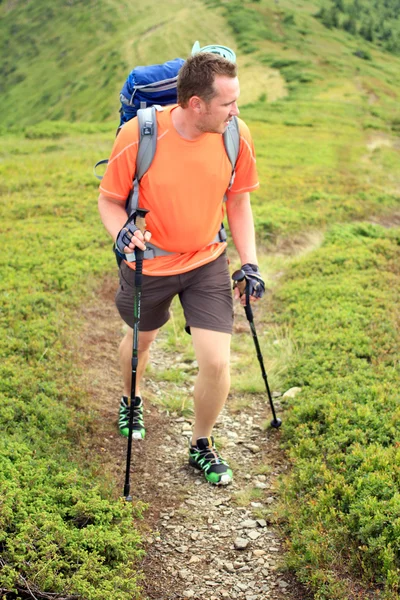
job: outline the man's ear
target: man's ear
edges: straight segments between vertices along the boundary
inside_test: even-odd
[[[204,106],[204,102],[200,97],[196,96],[192,96],[189,100],[188,104],[190,109],[199,114],[202,112]]]

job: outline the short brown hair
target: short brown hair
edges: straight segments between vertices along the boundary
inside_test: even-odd
[[[197,96],[206,102],[209,102],[217,94],[214,85],[215,76],[219,75],[233,78],[237,76],[237,68],[236,64],[216,54],[203,52],[195,54],[186,60],[179,72],[177,84],[178,102],[183,108],[187,107],[190,97]]]

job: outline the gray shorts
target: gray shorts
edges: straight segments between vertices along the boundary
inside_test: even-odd
[[[212,330],[232,334],[233,312],[232,287],[229,273],[226,252],[215,260],[203,266],[182,274],[167,276],[142,276],[139,331],[150,331],[160,328],[168,321],[170,314],[170,306],[174,297],[178,295],[181,303],[186,321],[186,331],[190,334],[190,327]],[[120,283],[116,296],[116,305],[123,320],[132,328],[134,321],[133,317],[135,285],[134,286],[135,271],[122,262],[120,269]]]

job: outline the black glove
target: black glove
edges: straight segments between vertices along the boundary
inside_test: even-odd
[[[124,248],[128,246],[134,233],[138,230],[138,228],[133,221],[131,221],[126,223],[122,229],[119,232],[116,239],[115,246],[116,249],[119,254],[124,255],[125,253]]]
[[[261,298],[265,291],[265,284],[261,276],[257,265],[247,263],[241,267],[242,271],[244,272],[248,287],[249,296],[253,296],[256,298]]]

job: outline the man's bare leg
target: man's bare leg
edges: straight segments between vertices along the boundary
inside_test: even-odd
[[[231,338],[230,334],[196,328],[191,328],[192,339],[197,361],[199,366],[199,370],[194,389],[195,422],[191,444],[195,444],[197,439],[203,437],[209,437],[228,396],[230,385],[230,344]]]
[[[128,331],[122,340],[119,347],[119,354],[121,370],[122,370],[124,390],[124,395],[129,398],[131,393],[132,358],[133,340],[133,331],[130,327]],[[142,380],[149,357],[149,352],[151,344],[155,339],[158,333],[159,329],[139,333],[138,340],[138,364],[136,376],[136,395],[140,395],[140,384]]]

